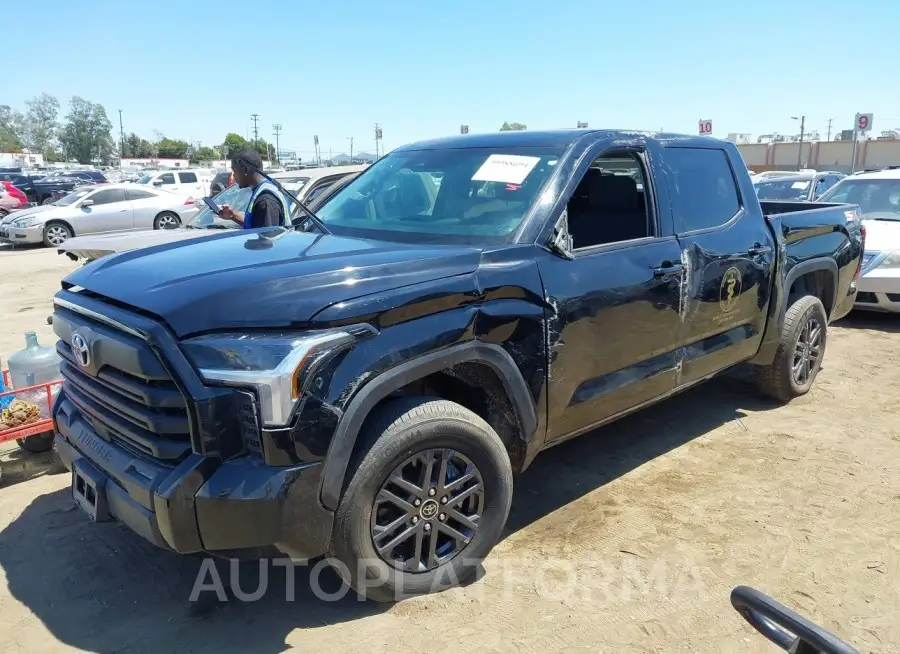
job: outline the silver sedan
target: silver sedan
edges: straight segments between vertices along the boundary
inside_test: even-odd
[[[54,203],[13,212],[0,222],[0,241],[16,244],[43,244],[48,247],[57,247],[75,235],[101,234],[156,229],[173,229],[191,220],[199,213],[198,200],[190,196],[126,183],[80,187]]]

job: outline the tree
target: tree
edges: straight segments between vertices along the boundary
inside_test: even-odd
[[[51,146],[46,149],[44,153],[45,161],[48,163],[54,163],[59,162],[64,160],[64,155],[55,148]]]
[[[21,115],[14,111],[7,105],[0,105],[0,152],[20,153],[22,149],[22,143],[18,129],[21,127]]]
[[[160,157],[169,158],[176,158],[180,159],[186,157],[189,145],[186,141],[164,138],[157,143],[157,149]]]
[[[242,150],[250,147],[250,143],[238,134],[236,133],[230,133],[225,137],[224,146],[227,158],[231,158]]]
[[[111,135],[112,126],[102,105],[93,103],[78,96],[73,96],[70,102],[70,109],[66,118],[66,122],[60,134],[60,141],[69,157],[83,164],[91,163],[95,158],[102,162],[111,160],[115,150]]]
[[[59,108],[59,102],[55,97],[46,93],[43,93],[25,102],[26,112],[24,118],[24,143],[31,152],[44,153],[53,145],[57,130],[57,119]]]
[[[507,122],[504,122],[499,131],[520,131],[528,129],[525,124],[516,122],[511,123]]]
[[[191,163],[197,163],[201,161],[211,161],[219,158],[217,151],[210,147],[204,146],[195,150],[190,159]]]

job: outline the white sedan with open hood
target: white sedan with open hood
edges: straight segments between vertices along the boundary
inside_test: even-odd
[[[49,247],[58,247],[74,236],[115,233],[153,229],[158,230],[174,228],[193,219],[199,211],[196,199],[190,196],[131,184],[104,184],[78,188],[54,203],[13,212],[0,222],[0,241],[15,244],[43,244]]]
[[[819,202],[833,202],[858,204],[866,231],[865,246],[855,308],[864,310],[900,313],[900,170],[886,170],[877,172],[859,174],[844,179],[819,198]]]

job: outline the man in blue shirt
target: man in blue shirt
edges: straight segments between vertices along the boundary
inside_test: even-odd
[[[253,188],[246,212],[237,211],[225,204],[221,208],[220,217],[231,220],[239,224],[245,229],[280,226],[290,227],[290,217],[287,203],[278,188],[257,171],[262,169],[262,161],[259,153],[254,150],[244,150],[232,158],[232,169],[235,183],[241,188]]]

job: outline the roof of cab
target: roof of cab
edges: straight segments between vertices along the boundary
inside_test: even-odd
[[[662,141],[680,141],[687,145],[708,145],[712,142],[722,142],[708,137],[635,130],[564,129],[556,130],[537,130],[503,131],[480,134],[458,135],[416,142],[399,147],[394,151],[483,148],[524,147],[540,147],[565,148],[582,137],[592,134],[600,138],[629,140],[637,137],[641,137]]]

